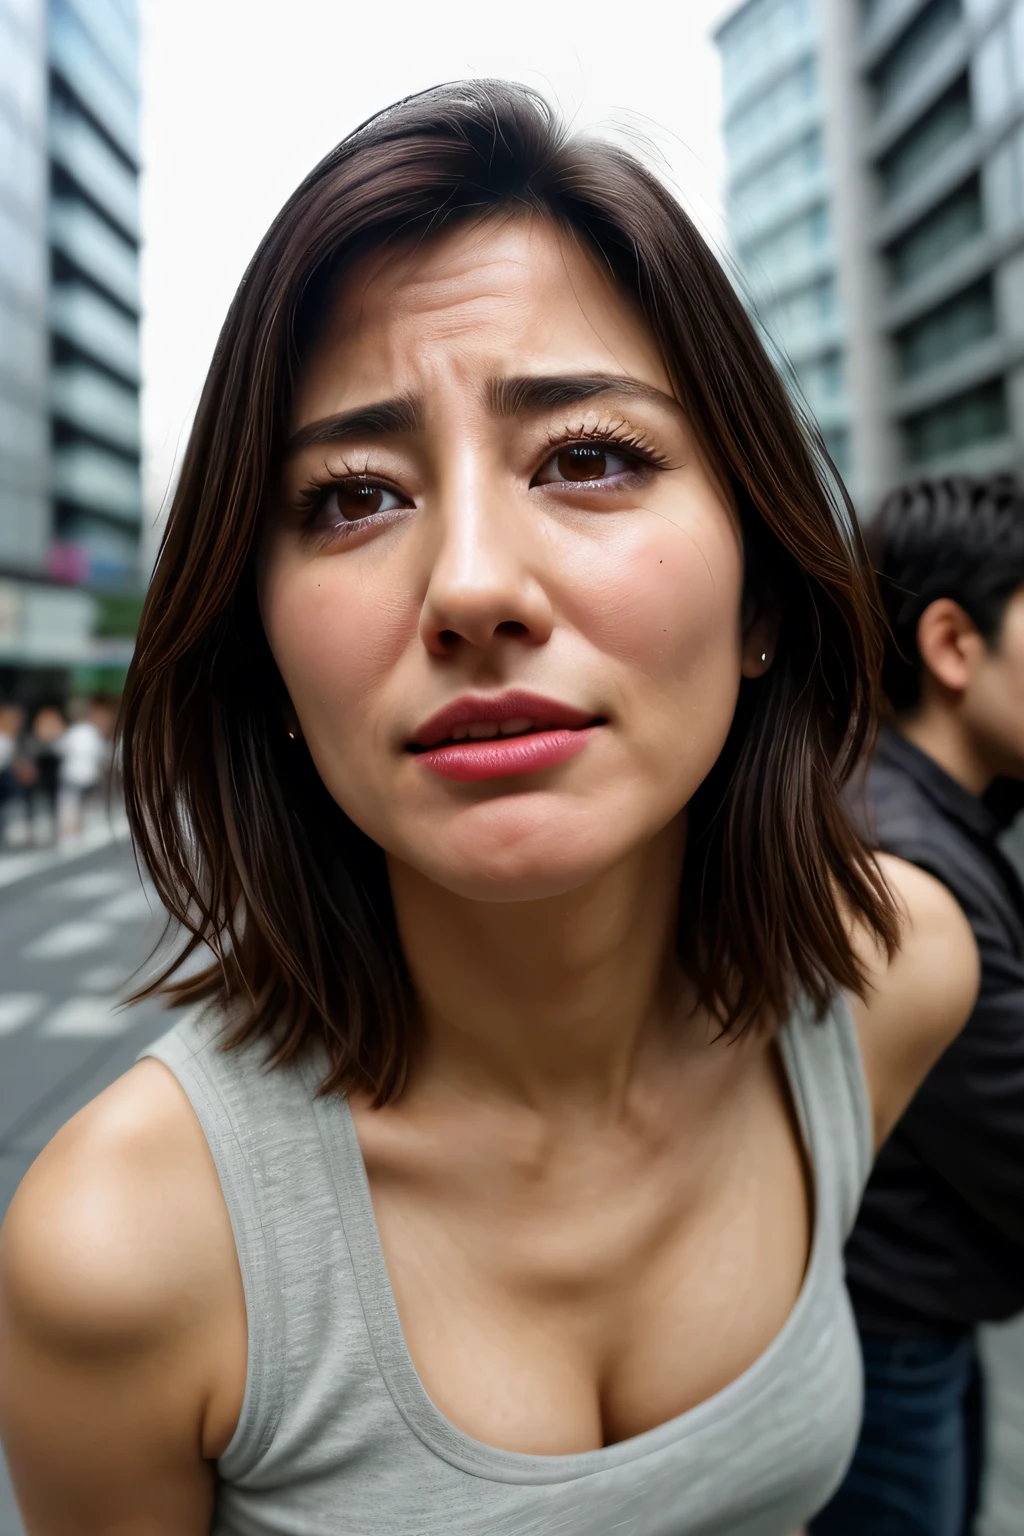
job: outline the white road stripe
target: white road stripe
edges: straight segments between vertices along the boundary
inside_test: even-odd
[[[47,1001],[45,994],[37,993],[9,993],[0,995],[0,1036],[12,1034],[29,1022],[41,1012]]]
[[[121,923],[141,920],[148,921],[158,908],[151,904],[141,886],[113,897],[96,910],[95,916],[98,920],[113,923]]]
[[[84,952],[99,947],[111,939],[114,931],[110,923],[85,919],[71,921],[55,926],[25,947],[23,953],[26,958],[37,960],[53,960]]]
[[[130,888],[133,883],[123,872],[112,870],[97,870],[70,877],[56,882],[46,890],[47,898],[55,900],[75,900],[88,901],[111,897]]]
[[[135,1021],[129,1012],[115,1012],[117,997],[80,996],[69,999],[55,1008],[41,1024],[38,1034],[48,1038],[106,1037],[124,1033]]]
[[[95,993],[114,993],[127,986],[129,973],[126,967],[113,964],[101,964],[80,975],[76,983],[85,991]]]

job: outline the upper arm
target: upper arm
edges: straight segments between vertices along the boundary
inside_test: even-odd
[[[902,930],[898,952],[888,961],[869,937],[859,932],[856,941],[869,983],[866,998],[854,1000],[853,1008],[874,1114],[877,1147],[887,1137],[932,1066],[966,1023],[977,996],[980,972],[977,946],[969,924],[955,898],[939,880],[915,866],[888,855],[877,856],[900,913]]]
[[[205,1144],[182,1112],[183,1095],[163,1068],[145,1062],[69,1123],[32,1167],[12,1203],[0,1240],[0,1430],[28,1536],[91,1536],[117,1528],[167,1536],[197,1536],[209,1528],[215,1490],[208,1443],[211,1412],[221,1411],[225,1333],[230,1348],[237,1268],[226,1214],[211,1197]]]

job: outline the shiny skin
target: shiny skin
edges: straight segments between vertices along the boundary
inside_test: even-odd
[[[261,610],[297,723],[330,793],[386,849],[399,928],[424,1021],[408,1092],[382,1111],[352,1103],[384,1249],[411,1357],[436,1405],[466,1432],[498,1446],[544,1454],[586,1449],[637,1434],[702,1400],[742,1373],[779,1331],[801,1288],[813,1222],[807,1171],[769,1020],[734,1046],[720,1040],[673,961],[674,896],[685,856],[687,802],[725,740],[741,676],[771,664],[770,620],[741,621],[742,558],[735,518],[671,399],[609,394],[558,419],[495,415],[486,385],[494,373],[617,373],[664,391],[668,381],[644,323],[578,249],[542,222],[504,221],[367,263],[340,291],[297,391],[293,431],[360,404],[413,391],[423,398],[418,431],[386,440],[302,447],[290,462],[261,547]],[[244,1393],[247,1321],[229,1223],[208,1148],[178,1085],[152,1060],[136,1066],[61,1131],[27,1176],[6,1220],[0,1264],[0,1423],[31,1536],[97,1536],[116,1527],[157,1536],[197,1536],[208,1527],[215,1485],[211,1461],[229,1441]],[[855,932],[873,987],[855,1010],[879,1140],[969,1011],[977,981],[974,942],[949,893],[923,873],[890,860],[883,866],[904,913],[904,945],[890,965]],[[561,697],[606,719],[583,753],[527,783],[453,784],[423,771],[404,747],[420,721],[460,692],[516,685]],[[658,445],[659,468],[603,491],[553,480],[551,434],[619,429]],[[309,477],[338,481],[358,477],[332,509],[303,495]],[[370,503],[382,520],[351,535],[338,528]]]

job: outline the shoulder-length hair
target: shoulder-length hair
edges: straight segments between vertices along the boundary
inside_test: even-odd
[[[327,1054],[323,1091],[360,1089],[382,1104],[403,1088],[416,1026],[416,1003],[398,943],[382,854],[328,796],[304,748],[286,739],[283,688],[261,627],[254,575],[257,530],[273,490],[296,377],[327,297],[357,256],[396,241],[426,240],[458,222],[520,210],[548,217],[585,246],[641,308],[707,459],[735,500],[743,530],[748,594],[780,615],[778,646],[766,677],[743,683],[727,746],[693,800],[677,927],[680,960],[726,1031],[786,1013],[801,992],[823,1011],[837,987],[861,991],[865,983],[848,935],[851,920],[864,922],[891,952],[898,928],[888,891],[841,809],[838,795],[870,733],[882,649],[875,591],[849,503],[817,436],[798,416],[733,288],[681,206],[633,156],[610,144],[572,137],[541,97],[519,86],[489,80],[444,86],[400,102],[359,127],[315,168],[281,210],[250,264],[227,316],[200,402],[144,611],[122,707],[126,807],[138,850],[169,913],[190,934],[184,953],[138,995],[160,990],[177,1003],[210,998],[226,1010],[230,1045],[264,1037],[277,1064],[317,1045]],[[206,945],[213,959],[199,974],[174,976],[178,963]]]

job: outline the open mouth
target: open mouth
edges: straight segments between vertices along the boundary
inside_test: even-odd
[[[415,754],[443,749],[449,746],[523,738],[552,731],[579,730],[606,723],[602,717],[595,716],[583,726],[567,726],[537,721],[526,717],[514,718],[502,721],[487,720],[464,722],[453,726],[449,735],[428,745],[412,742],[407,750]]]
[[[535,773],[568,761],[584,749],[597,727],[607,724],[605,718],[541,696],[514,692],[498,696],[467,696],[442,709],[421,726],[405,749],[442,777],[465,782]]]

